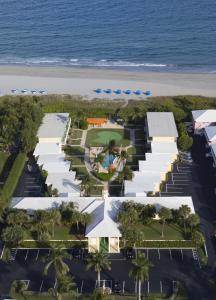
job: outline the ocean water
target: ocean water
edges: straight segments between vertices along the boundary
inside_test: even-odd
[[[108,68],[112,68],[142,71],[207,72],[216,73],[216,0],[74,0],[0,0],[0,64],[60,66],[66,66]]]

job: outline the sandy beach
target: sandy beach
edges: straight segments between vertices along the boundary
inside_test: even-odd
[[[134,91],[138,89],[145,91],[151,89],[153,96],[193,95],[212,96],[216,96],[216,74],[193,74],[171,73],[135,72],[97,69],[69,68],[45,67],[11,66],[0,66],[0,95],[11,94],[11,89],[16,89],[20,90],[25,89],[30,90],[44,90],[49,94],[65,94],[80,95],[90,99],[96,96],[100,98],[127,98],[142,99],[146,96],[127,95],[123,94],[118,96],[114,94],[108,95],[104,93],[99,95],[94,92],[95,88],[108,89],[122,89],[120,90],[130,89]]]

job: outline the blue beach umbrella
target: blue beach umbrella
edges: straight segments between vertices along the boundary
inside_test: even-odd
[[[112,93],[112,89],[108,89],[104,90],[105,93],[110,94]]]
[[[121,89],[118,89],[113,92],[116,94],[121,94]]]
[[[129,90],[124,91],[125,94],[130,95],[131,94],[131,90],[127,89]]]
[[[143,94],[142,93],[142,91],[141,90],[138,90],[134,91],[134,94],[139,95]]]
[[[102,92],[102,89],[101,88],[96,88],[98,89],[94,90],[95,93],[99,93],[98,94]]]
[[[144,94],[147,96],[151,96],[152,94],[153,93],[149,90],[147,90]]]

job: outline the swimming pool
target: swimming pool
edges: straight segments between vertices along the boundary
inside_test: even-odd
[[[102,161],[102,165],[104,168],[108,168],[113,162],[115,158],[116,157],[112,154],[107,154],[104,158],[103,163]]]

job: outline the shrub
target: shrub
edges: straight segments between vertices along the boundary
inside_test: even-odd
[[[85,120],[81,120],[79,124],[79,128],[83,130],[86,130],[88,127],[88,122]]]
[[[179,133],[178,144],[178,148],[179,146],[180,150],[185,151],[189,150],[192,147],[193,143],[193,138],[188,135],[185,124],[181,123],[180,123],[178,127]]]
[[[3,208],[7,206],[8,202],[12,196],[15,190],[20,177],[23,171],[25,165],[26,159],[27,158],[26,153],[18,153],[18,154],[14,162],[6,181],[1,191],[0,202],[0,207]]]
[[[99,173],[95,175],[101,180],[104,181],[108,181],[113,177],[114,173],[112,172],[108,172],[110,173]]]

